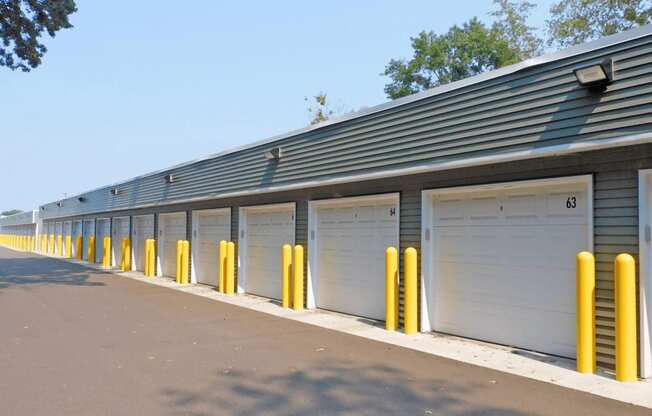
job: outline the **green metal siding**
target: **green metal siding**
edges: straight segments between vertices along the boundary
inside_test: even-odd
[[[534,66],[500,77],[462,87],[338,123],[288,137],[274,142],[195,162],[118,184],[119,196],[110,195],[109,186],[84,194],[86,202],[80,203],[75,197],[63,200],[63,207],[47,204],[44,217],[55,217],[167,204],[198,198],[217,198],[225,194],[258,190],[268,187],[293,186],[310,182],[370,174],[480,156],[498,155],[507,152],[540,149],[549,146],[586,142],[652,131],[652,36],[645,36],[600,49]],[[615,63],[615,81],[603,94],[594,94],[579,86],[571,70],[578,65],[598,60],[611,56]],[[276,145],[283,148],[283,157],[278,164],[266,161],[262,153]],[[170,172],[177,180],[167,185],[162,177]]]

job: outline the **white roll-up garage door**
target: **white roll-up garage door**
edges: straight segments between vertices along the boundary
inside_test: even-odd
[[[96,240],[95,238],[96,246],[95,250],[96,263],[102,263],[104,258],[103,243],[104,237],[110,237],[110,219],[107,218],[103,219],[97,219],[96,226]]]
[[[563,179],[532,181],[464,189],[454,189],[426,192],[424,196],[429,212],[424,214],[424,221],[428,221],[423,268],[427,271],[428,318],[435,330],[568,357],[575,357],[575,260],[577,252],[592,249],[592,204],[591,177],[575,177]]]
[[[231,221],[230,208],[223,209],[203,210],[193,212],[193,234],[192,277],[193,281],[214,286],[218,286],[219,276],[218,261],[219,263],[219,242],[222,240],[229,241],[231,238]]]
[[[89,243],[90,237],[95,235],[95,220],[84,220],[83,223],[83,260],[88,261],[88,255]]]
[[[112,265],[116,267],[120,266],[122,261],[122,240],[125,238],[129,238],[130,234],[129,231],[130,226],[129,221],[129,217],[115,217],[111,220],[113,221],[112,232]]]
[[[186,239],[186,213],[180,213],[161,214],[159,218],[159,252],[158,256],[160,265],[159,272],[159,276],[176,277],[176,264],[177,242]]]
[[[399,248],[399,194],[387,194],[369,197],[347,198],[310,202],[310,225],[311,235],[310,266],[316,306],[322,308],[375,319],[385,320],[385,249],[391,246]]]
[[[132,246],[133,257],[132,262],[132,269],[134,270],[143,272],[145,268],[145,240],[154,238],[154,215],[145,215],[143,216],[139,216],[133,217]]]
[[[242,279],[245,292],[270,298],[281,299],[281,251],[284,244],[294,245],[295,237],[295,203],[241,208],[240,213],[240,263],[239,275]]]
[[[72,226],[72,256],[73,258],[77,258],[78,253],[77,252],[77,246],[76,242],[78,237],[83,235],[82,234],[82,221],[73,221]]]

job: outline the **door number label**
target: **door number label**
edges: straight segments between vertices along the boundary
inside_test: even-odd
[[[569,209],[575,209],[577,206],[577,199],[575,196],[571,196],[570,198],[569,196],[566,202],[566,208]]]

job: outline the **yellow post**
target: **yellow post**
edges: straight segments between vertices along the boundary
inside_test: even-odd
[[[293,309],[296,311],[300,311],[304,309],[304,251],[302,245],[295,245],[294,249],[293,268],[294,277],[293,280]]]
[[[181,278],[180,283],[185,285],[189,283],[189,256],[190,246],[189,241],[183,239],[182,244],[181,267]]]
[[[57,236],[56,255],[61,256],[63,256],[62,246],[63,244],[63,239],[61,234],[58,234]]]
[[[151,277],[156,277],[157,273],[157,250],[156,241],[155,239],[151,239],[150,244],[150,269]]]
[[[392,247],[388,247],[385,254],[386,266],[386,280],[386,330],[391,331],[395,331],[398,326],[398,252],[396,248]]]
[[[111,266],[111,237],[107,236],[105,236],[103,240],[103,260],[102,265],[106,268],[110,268]]]
[[[145,243],[145,268],[144,272],[146,277],[155,277],[155,239],[147,239]]]
[[[292,265],[292,247],[288,244],[282,245],[282,260],[281,264],[282,284],[282,308],[290,308],[291,304],[291,287],[290,289],[291,278],[290,280]]]
[[[144,254],[145,257],[144,262],[144,275],[147,277],[151,276],[150,275],[149,265],[150,263],[150,239],[146,239],[145,241]]]
[[[219,266],[219,274],[218,289],[220,293],[226,293],[226,289],[227,263],[227,241],[221,240],[219,244],[219,263],[218,268]]]
[[[89,237],[88,246],[88,253],[87,255],[88,259],[88,263],[95,263],[95,236],[91,236]]]
[[[76,259],[80,261],[83,259],[83,240],[82,236],[77,236],[76,241]]]
[[[226,286],[225,293],[228,294],[235,294],[235,245],[231,240],[227,244],[226,270],[226,277],[225,282]]]
[[[67,258],[71,258],[72,256],[72,237],[71,235],[67,235],[66,238],[66,256]]]
[[[595,323],[595,263],[594,256],[589,252],[585,251],[578,253],[576,261],[577,265],[576,284],[576,308],[577,330],[576,352],[577,358],[577,371],[581,373],[595,373],[596,369],[596,346]]]
[[[181,283],[181,277],[182,269],[181,271],[183,245],[182,240],[178,240],[177,242],[176,261],[176,283]]]
[[[413,334],[417,332],[417,251],[413,248],[410,247],[405,250],[404,255],[404,288],[405,292],[404,329],[404,334]]]
[[[616,331],[616,378],[618,381],[629,382],[637,380],[637,340],[636,317],[636,296],[635,263],[634,258],[628,254],[619,254],[615,260],[615,308]]]
[[[124,237],[121,243],[121,270],[125,272],[131,270],[131,246],[129,237]]]
[[[56,254],[55,253],[55,238],[54,234],[51,234],[50,236],[49,249],[49,253],[52,255]]]

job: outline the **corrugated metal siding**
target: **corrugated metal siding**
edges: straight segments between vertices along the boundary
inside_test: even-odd
[[[512,150],[523,150],[568,143],[615,137],[650,131],[652,123],[652,38],[648,36],[581,55],[571,57],[406,104],[284,139],[274,144],[282,147],[284,156],[279,164],[265,161],[262,153],[273,145],[268,144],[182,166],[165,172],[146,176],[118,185],[119,195],[112,197],[107,187],[85,194],[86,202],[81,203],[75,198],[65,199],[61,208],[49,203],[43,215],[52,217],[130,208],[155,204],[164,204],[191,198],[208,197],[271,186],[293,185],[309,181],[380,172],[390,169],[415,167],[422,164],[461,159],[471,156],[495,154]],[[572,72],[577,65],[601,59],[604,55],[615,59],[616,80],[605,93],[596,95],[579,86]],[[173,174],[177,180],[172,184],[166,184],[162,177],[167,173]]]
[[[8,226],[12,226],[34,224],[38,219],[38,211],[27,211],[29,212],[24,212],[5,217],[0,218],[0,227]]]

